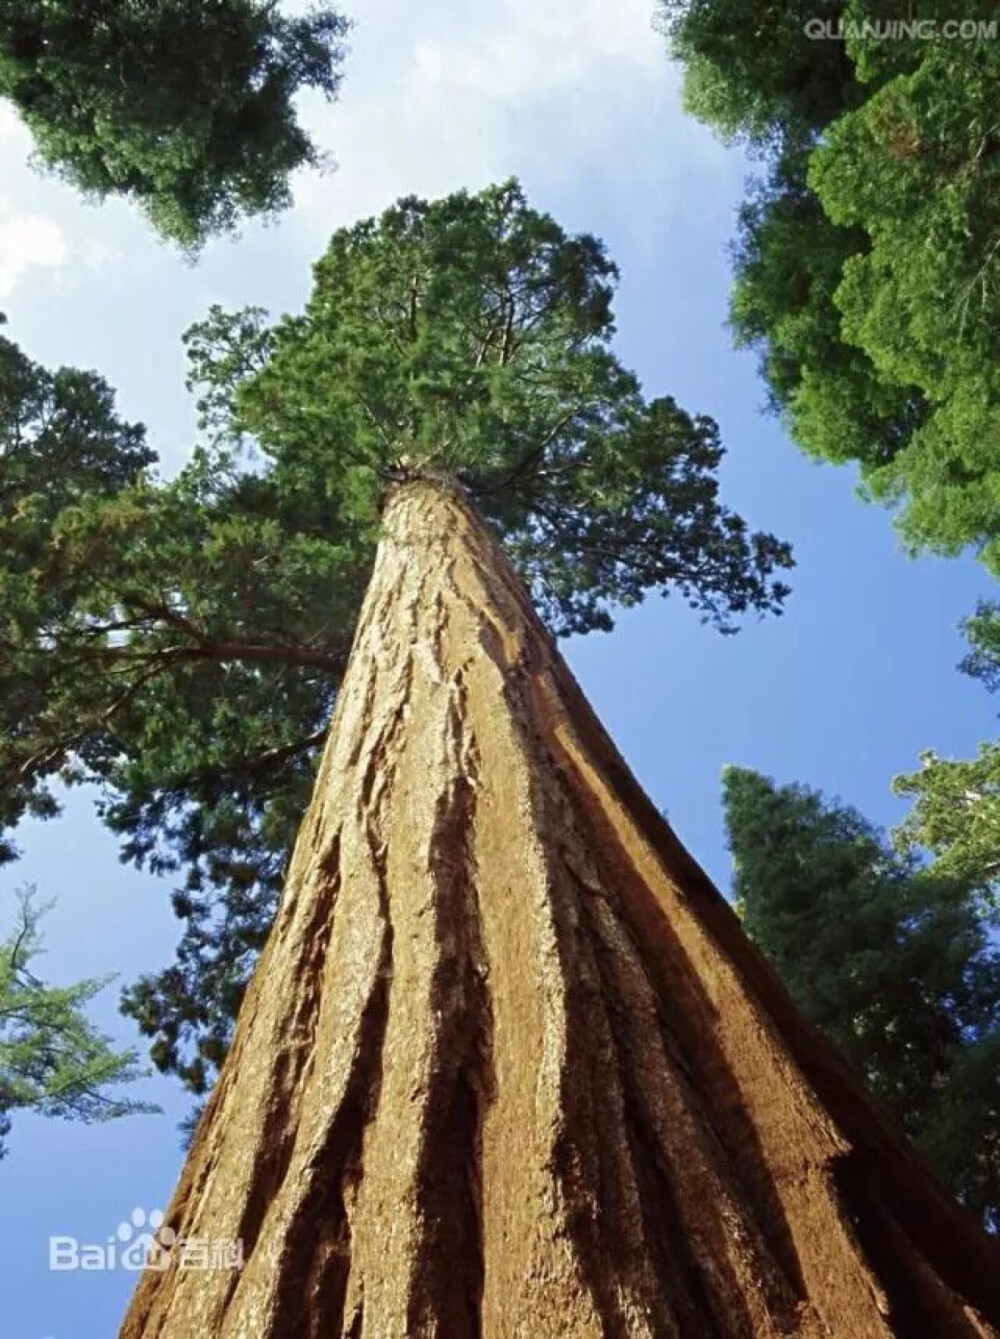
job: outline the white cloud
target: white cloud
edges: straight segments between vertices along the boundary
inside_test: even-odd
[[[19,301],[29,303],[41,296],[40,284],[63,291],[121,262],[122,254],[114,239],[116,230],[120,232],[122,215],[132,212],[120,204],[95,206],[86,202],[74,188],[54,173],[32,167],[32,138],[12,108],[0,102],[0,177],[5,193],[0,199],[0,300],[8,298],[16,287]],[[137,222],[133,231],[142,238],[148,230]]]
[[[468,87],[477,97],[523,106],[547,102],[554,96],[574,90],[584,93],[595,84],[600,85],[613,68],[619,77],[627,71],[642,79],[663,78],[665,59],[662,40],[653,31],[648,0],[550,0],[543,8],[534,0],[511,0],[493,11],[493,25],[477,33],[459,32],[440,40],[420,41],[415,50],[418,64],[434,84]]]
[[[13,108],[0,102],[0,141],[16,138],[24,133],[17,115]]]
[[[9,199],[0,198],[0,299],[6,299],[25,275],[34,269],[59,269],[67,262],[69,250],[63,229],[51,215],[36,210],[30,203],[25,207],[31,175],[25,160],[30,149],[30,136],[11,107],[0,102],[0,172],[6,189],[11,190],[21,204],[16,212]]]
[[[487,6],[452,0],[356,0],[349,7],[356,19],[340,100],[330,107],[314,97],[304,100],[305,119],[318,142],[331,148],[342,168],[324,177],[311,172],[298,177],[292,226],[307,249],[320,246],[336,227],[381,210],[402,194],[439,195],[463,186],[473,190],[510,175],[521,176],[534,202],[559,214],[569,226],[588,228],[595,213],[602,228],[620,229],[643,247],[657,245],[664,221],[697,179],[706,215],[731,208],[734,160],[676,105],[677,73],[668,58],[665,40],[654,28],[654,0],[496,0]],[[579,209],[578,217],[565,217],[569,199]]]
[[[68,262],[70,251],[62,227],[51,218],[36,214],[19,214],[9,215],[5,207],[0,206],[0,298],[7,298],[25,274],[33,269],[59,270]]]

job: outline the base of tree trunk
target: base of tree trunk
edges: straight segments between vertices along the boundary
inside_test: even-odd
[[[832,1051],[801,1018],[731,911],[633,780],[531,608],[520,581],[476,514],[448,488],[415,481],[389,497],[379,553],[316,786],[274,927],[243,1006],[234,1042],[192,1147],[165,1225],[179,1238],[165,1269],[144,1274],[121,1331],[126,1339],[377,1339],[581,1339],[585,1337],[963,1337],[1000,1335],[1000,1253],[971,1217],[947,1197]],[[181,1242],[242,1240],[243,1270],[184,1268]]]

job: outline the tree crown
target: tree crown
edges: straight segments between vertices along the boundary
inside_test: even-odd
[[[806,451],[830,461],[858,461],[866,495],[895,507],[907,545],[952,554],[971,546],[994,573],[1000,571],[994,456],[1000,388],[997,378],[998,287],[995,281],[1000,221],[1000,142],[996,132],[1000,60],[996,40],[946,35],[946,22],[970,18],[967,5],[933,0],[911,6],[907,20],[936,22],[938,37],[880,41],[876,25],[900,17],[867,0],[808,7],[757,5],[741,0],[669,0],[670,32],[676,53],[685,65],[690,106],[724,136],[739,135],[759,148],[767,160],[766,174],[742,212],[732,309],[736,338],[759,348],[774,407],[783,413],[792,436]],[[848,41],[810,40],[807,21],[845,24]]]
[[[567,236],[551,218],[530,208],[515,182],[472,195],[462,193],[437,202],[403,201],[380,218],[338,232],[317,267],[314,291],[304,313],[269,325],[261,312],[213,312],[187,335],[205,439],[177,478],[157,479],[134,429],[116,420],[95,378],[83,381],[107,412],[82,418],[117,472],[109,488],[90,486],[86,453],[78,449],[62,472],[71,493],[53,510],[45,500],[51,469],[15,385],[7,413],[28,445],[30,483],[19,511],[0,520],[16,580],[1,586],[5,728],[0,756],[5,826],[25,811],[54,812],[53,780],[96,782],[102,818],[122,836],[124,857],[159,872],[184,872],[173,903],[187,926],[176,965],[130,991],[128,1007],[156,1040],[153,1057],[200,1089],[222,1055],[245,981],[269,925],[287,857],[310,792],[318,749],[337,693],[378,540],[380,499],[387,484],[415,475],[446,476],[465,491],[496,529],[553,630],[566,633],[610,626],[614,605],[633,603],[650,590],[680,589],[705,618],[729,631],[742,612],[780,610],[790,550],[770,535],[754,533],[718,500],[719,436],[712,420],[688,415],[669,398],[649,400],[611,350],[614,267],[595,238]],[[25,385],[42,385],[46,373],[25,362]]]
[[[91,196],[121,195],[138,201],[162,236],[194,249],[214,232],[231,230],[244,216],[277,211],[290,203],[289,176],[296,168],[320,161],[319,151],[299,124],[291,101],[299,88],[314,87],[332,97],[338,89],[346,21],[328,7],[294,19],[257,0],[103,0],[0,0],[0,96],[10,99],[32,132],[40,160]]]

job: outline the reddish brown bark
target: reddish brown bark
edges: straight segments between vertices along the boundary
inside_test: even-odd
[[[568,1339],[629,1336],[961,1339],[1000,1334],[1000,1258],[995,1245],[936,1185],[826,1044],[803,1022],[727,906],[645,797],[592,713],[499,549],[467,505],[446,489],[422,482],[397,489],[387,506],[381,545],[316,787],[275,925],[241,1013],[235,1041],[192,1148],[167,1220],[181,1238],[242,1238],[246,1260],[242,1273],[169,1270],[144,1276],[121,1331],[125,1339],[394,1339],[398,1337]]]

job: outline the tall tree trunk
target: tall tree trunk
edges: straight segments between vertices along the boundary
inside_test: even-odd
[[[531,608],[521,582],[478,517],[449,489],[424,482],[398,487],[386,506],[382,541],[310,809],[299,838],[282,906],[241,1013],[234,1043],[187,1160],[166,1224],[182,1239],[242,1239],[243,1272],[171,1267],[144,1275],[121,1331],[127,1339],[402,1339],[578,1339],[595,1336],[757,1337],[996,1336],[1000,1331],[1000,1253],[934,1182],[826,1044],[802,1020],[727,906],[633,780]]]

